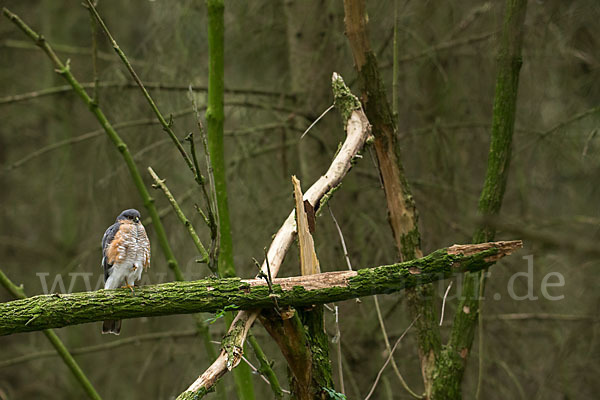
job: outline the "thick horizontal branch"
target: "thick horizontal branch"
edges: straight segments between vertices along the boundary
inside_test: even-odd
[[[238,278],[222,279],[206,279],[190,282],[175,282],[138,288],[133,296],[129,289],[106,290],[68,294],[42,295],[0,304],[0,335],[54,328],[110,319],[122,319],[203,312],[214,312],[225,309],[240,309],[247,310],[273,307],[275,295],[278,305],[299,307],[345,300],[369,295],[393,293],[404,289],[447,278],[459,272],[476,271],[489,266],[496,260],[522,246],[521,240],[473,245],[457,245],[437,251],[423,258],[402,263],[352,271],[340,271],[304,276],[274,279],[272,294],[265,280],[259,279],[242,280]]]

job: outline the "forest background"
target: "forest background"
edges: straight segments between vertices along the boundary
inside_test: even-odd
[[[600,18],[600,6],[595,0],[562,1],[529,1],[526,19],[511,166],[496,239],[523,239],[526,247],[491,270],[483,310],[483,398],[592,399],[598,389],[598,262],[600,154],[598,131],[600,120],[600,40],[594,28]],[[355,94],[360,93],[353,57],[345,34],[343,2],[227,2],[225,5],[225,88],[225,155],[236,274],[246,278],[256,275],[255,263],[293,206],[290,176],[295,173],[306,187],[325,171],[345,133],[338,112],[331,111],[300,140],[300,135],[332,103],[331,73],[340,72]],[[99,239],[120,211],[134,206],[148,216],[121,158],[85,106],[69,89],[41,95],[39,90],[66,85],[47,58],[7,18],[0,19],[0,205],[0,269],[30,294],[96,289],[101,276]],[[477,204],[484,178],[490,139],[498,43],[505,9],[504,2],[454,1],[368,1],[369,33],[396,118],[405,171],[417,205],[424,254],[457,243],[470,243],[478,223]],[[151,165],[169,187],[206,244],[211,234],[193,208],[200,196],[184,164],[101,31],[96,31],[97,60],[93,69],[91,16],[78,2],[32,1],[2,1],[48,39],[81,82],[99,80],[98,103],[127,143],[148,187],[153,183],[145,168]],[[174,115],[174,129],[181,137],[197,128],[186,86],[198,88],[194,97],[201,108],[207,106],[208,52],[206,6],[201,1],[101,3],[98,9],[164,113]],[[211,363],[189,316],[125,320],[120,338],[101,336],[99,323],[56,330],[69,349],[115,343],[114,347],[75,356],[88,377],[105,398],[166,398],[178,395]],[[329,204],[341,229],[354,268],[394,263],[398,257],[387,219],[386,204],[372,150],[366,149]],[[17,357],[53,349],[39,332],[0,337],[0,398],[81,399],[81,389],[58,357],[41,356],[25,362]],[[347,398],[364,398],[388,355],[372,297],[338,304],[343,368]],[[196,263],[197,250],[161,192],[152,190],[171,244],[187,280],[211,275],[206,266]],[[324,272],[347,268],[338,232],[328,211],[318,221],[314,244]],[[403,292],[378,297],[390,342],[394,343],[411,322]],[[409,329],[394,357],[408,385],[418,392],[423,390],[415,335]],[[146,224],[153,247],[153,264],[143,284],[172,281],[151,225]],[[257,323],[253,330],[285,388],[285,362],[265,330]],[[400,386],[392,368],[387,367],[375,395],[383,399],[412,398]],[[468,399],[477,390],[479,349],[477,334],[462,389]],[[460,293],[462,277],[457,276],[448,294],[442,336],[447,336]],[[282,276],[298,275],[297,251],[292,249],[282,268]],[[271,389],[256,374],[253,385],[257,398],[269,398]],[[564,276],[564,284],[543,291],[543,282],[551,272]],[[213,340],[220,340],[227,328],[222,317],[209,327]],[[393,90],[394,29],[397,20],[398,81]],[[438,313],[450,280],[434,284]],[[339,387],[338,345],[330,343],[335,380]],[[331,339],[336,335],[335,315],[326,311],[326,326]],[[236,397],[231,373],[224,378],[230,398]],[[10,293],[0,289],[0,301],[12,300]],[[35,91],[39,93],[23,98],[14,96]],[[53,285],[58,276],[66,286]],[[258,364],[249,351],[249,361]]]

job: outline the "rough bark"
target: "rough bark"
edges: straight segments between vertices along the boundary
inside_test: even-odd
[[[278,314],[272,310],[263,310],[259,318],[264,327],[277,344],[288,364],[288,373],[290,384],[290,388],[293,398],[298,399],[312,399],[314,395],[310,389],[317,385],[312,384],[313,379],[312,356],[307,337],[307,333],[300,318],[295,310],[282,310]]]
[[[275,307],[274,296],[279,306],[305,307],[377,294],[387,294],[448,278],[459,272],[473,272],[488,267],[499,258],[509,254],[523,245],[520,240],[472,245],[462,245],[441,249],[423,258],[390,265],[361,269],[357,271],[337,271],[305,276],[273,279],[272,294],[264,279],[212,278],[186,282],[174,282],[137,288],[134,295],[129,289],[102,290],[69,294],[57,294],[41,295],[0,304],[0,335],[62,327],[108,319],[123,319],[203,312],[215,312],[228,308],[247,310]]]
[[[287,312],[263,312],[263,315],[270,314],[268,318],[260,318],[263,325],[278,344],[288,363],[288,373],[290,380],[291,400],[304,400],[323,399],[330,397],[325,393],[324,388],[333,389],[333,383],[329,352],[328,338],[324,326],[323,305],[313,305],[307,308],[300,308],[292,309]],[[311,232],[311,223],[305,208],[306,204],[303,199],[300,182],[294,175],[292,181],[294,188],[295,207],[299,252],[300,269],[302,277],[320,273],[320,266],[314,246],[314,242]],[[314,211],[311,218],[314,224]]]
[[[402,164],[400,148],[397,138],[393,115],[387,99],[383,82],[380,76],[376,57],[371,47],[367,31],[367,17],[364,0],[344,0],[346,34],[351,46],[356,68],[358,72],[362,88],[362,101],[368,118],[372,125],[380,174],[384,185],[390,225],[401,260],[411,260],[422,256],[418,223],[418,212]],[[407,291],[408,306],[413,318],[420,315],[415,324],[417,334],[419,354],[426,395],[431,392],[435,359],[441,347],[441,340],[433,303],[433,286],[423,285],[416,289]]]

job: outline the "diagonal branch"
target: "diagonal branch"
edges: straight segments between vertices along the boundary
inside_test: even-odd
[[[168,133],[169,136],[181,154],[186,163],[193,173],[195,172],[194,167],[190,158],[179,140],[176,136],[171,127],[172,123],[167,121],[162,114],[148,91],[135,71],[124,53],[120,48],[108,29],[105,23],[100,16],[91,0],[87,0],[87,7],[98,22],[100,26],[108,38],[115,51],[121,59],[134,80],[136,82],[157,118],[162,126],[164,131]]]
[[[55,332],[51,329],[44,329],[43,332],[56,350],[49,353],[53,354],[57,354],[62,358],[64,362],[71,371],[90,399],[95,400],[100,400],[101,398],[79,365],[72,356],[73,353],[68,351],[66,347]],[[13,296],[19,299],[26,299],[27,297],[22,287],[16,286],[0,269],[0,284],[6,288]]]
[[[357,98],[350,91],[339,74],[334,73],[332,77],[332,84],[334,96],[334,101],[342,116],[346,131],[346,139],[331,164],[327,172],[323,175],[305,192],[303,199],[309,201],[316,210],[325,205],[351,167],[354,159],[361,149],[370,133],[370,125]],[[238,313],[230,327],[220,356],[214,362],[179,398],[185,398],[195,394],[200,395],[207,392],[219,378],[239,363],[240,357],[230,358],[236,353],[232,350],[241,349],[249,329],[258,316],[259,311]],[[272,277],[276,276],[288,250],[296,236],[295,213],[293,209],[275,236],[270,246],[266,256]],[[266,260],[261,267],[262,274],[268,275]]]
[[[399,255],[401,260],[410,260],[422,256],[420,233],[418,227],[418,212],[403,167],[399,142],[396,128],[375,54],[372,50],[367,30],[366,0],[344,0],[346,34],[348,38],[363,91],[362,99],[369,120],[373,125],[373,131],[375,138],[375,146],[380,174],[383,183],[388,211],[388,217]],[[420,315],[415,324],[421,368],[426,394],[431,392],[434,362],[441,345],[440,331],[436,324],[435,310],[433,306],[433,290],[431,286],[423,285],[414,290],[406,291],[409,308],[413,317]]]
[[[166,185],[164,180],[159,177],[151,167],[147,168],[155,183],[153,186],[162,190],[167,198],[180,221],[186,228],[196,247],[196,248],[202,257],[198,262],[204,263],[208,264],[209,258],[209,254],[199,238],[193,226],[183,212],[172,194]]]
[[[183,280],[183,275],[168,242],[165,230],[161,222],[153,200],[148,191],[138,170],[134,160],[126,144],[121,138],[106,117],[102,111],[89,95],[70,71],[69,63],[63,64],[45,38],[33,30],[15,14],[11,12],[7,9],[3,7],[3,14],[23,31],[38,46],[42,49],[51,60],[56,68],[56,70],[70,85],[92,112],[110,139],[121,154],[128,168],[134,183],[152,220],[152,223],[157,235],[160,245],[167,260],[168,265],[174,272],[178,280]]]

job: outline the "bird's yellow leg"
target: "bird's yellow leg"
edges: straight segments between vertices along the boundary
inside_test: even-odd
[[[131,290],[132,294],[135,294],[133,286],[129,285],[130,284],[126,281],[125,280],[125,285],[120,288],[129,288]]]

